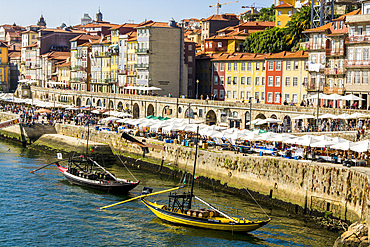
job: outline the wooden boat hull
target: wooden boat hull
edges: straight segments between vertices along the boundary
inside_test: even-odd
[[[159,218],[164,221],[176,224],[194,227],[216,230],[238,232],[249,232],[257,229],[267,224],[271,220],[261,221],[254,221],[256,222],[248,221],[239,221],[239,224],[226,219],[222,220],[207,218],[202,218],[185,215],[186,214],[172,212],[165,209],[163,209],[163,205],[159,205],[155,203],[152,203],[142,198],[142,202]]]
[[[70,183],[81,186],[99,190],[111,193],[118,194],[126,194],[131,190],[135,188],[140,182],[141,181],[135,182],[128,181],[121,179],[117,180],[119,181],[96,180],[95,180],[84,178],[70,174],[67,170],[67,168],[61,166],[57,166],[62,173],[67,179]]]

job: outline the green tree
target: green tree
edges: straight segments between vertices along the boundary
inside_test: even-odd
[[[304,37],[303,33],[301,33],[305,30],[310,28],[311,8],[308,6],[304,7],[302,7],[298,12],[294,13],[291,19],[287,24],[285,29],[286,35],[286,41],[288,45],[292,47],[296,46],[300,39]]]
[[[274,53],[282,51],[289,51],[292,47],[286,44],[285,29],[277,27],[273,28],[267,28],[263,31],[253,33],[249,35],[246,39],[244,43],[244,51],[252,53]]]
[[[259,17],[258,21],[267,21],[274,22],[275,20],[275,15],[274,4],[269,8],[264,8],[260,9],[259,13]]]

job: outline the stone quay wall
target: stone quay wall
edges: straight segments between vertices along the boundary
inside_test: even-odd
[[[196,173],[198,177],[205,177],[225,187],[239,189],[245,188],[285,203],[298,205],[298,211],[308,212],[312,211],[325,212],[332,212],[334,216],[351,221],[362,220],[369,220],[369,178],[362,169],[368,169],[355,167],[349,168],[334,164],[327,164],[286,159],[267,156],[260,156],[252,155],[244,156],[228,151],[220,151],[216,149],[199,149]],[[176,170],[182,170],[192,173],[195,152],[195,148],[182,146],[178,144],[165,144],[154,139],[139,138],[137,139],[146,141],[150,145],[149,152],[145,157],[153,160],[158,165],[163,158],[166,167]],[[109,144],[117,153],[139,157],[143,152],[140,147],[120,138],[120,135],[114,132],[105,132],[92,130],[90,135],[91,141]],[[57,124],[56,129],[59,134],[76,137],[86,136],[87,128],[69,125]]]

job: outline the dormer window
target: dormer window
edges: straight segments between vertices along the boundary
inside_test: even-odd
[[[338,28],[338,22],[336,20],[334,23],[334,30],[337,30]]]
[[[339,21],[339,29],[343,29],[343,21]]]

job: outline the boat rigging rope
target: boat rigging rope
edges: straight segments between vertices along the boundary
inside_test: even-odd
[[[238,181],[248,193],[250,196],[254,201],[260,208],[266,216],[270,219],[271,219],[270,217],[266,212],[256,200],[252,195],[248,189],[241,183],[238,177],[236,177]]]
[[[119,159],[121,162],[125,167],[132,177],[137,181],[138,181],[138,180],[131,172],[126,165],[122,160],[120,156],[116,154],[116,155]]]

